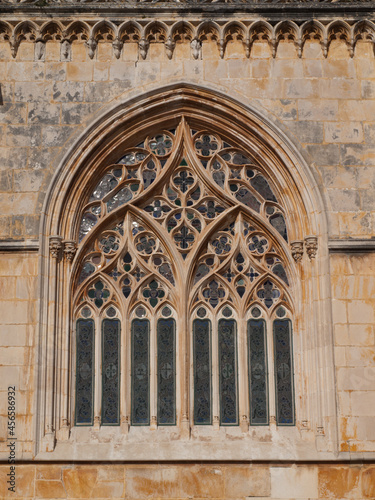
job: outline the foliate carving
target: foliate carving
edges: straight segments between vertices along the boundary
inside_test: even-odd
[[[77,250],[77,245],[75,241],[73,240],[65,240],[64,243],[64,254],[66,258],[69,262],[72,262],[74,258],[75,254]]]
[[[116,38],[113,42],[113,44],[112,44],[115,57],[118,59],[119,59],[121,55],[121,51],[123,47],[123,42],[118,38]]]
[[[168,59],[172,59],[174,48],[175,50],[176,43],[169,37],[165,43],[166,52]]]
[[[318,246],[318,241],[316,236],[308,236],[306,237],[305,238],[305,243],[306,251],[308,255],[310,260],[312,260],[316,257]]]
[[[61,256],[62,244],[62,237],[58,236],[51,236],[49,240],[49,247],[52,258],[57,259]]]
[[[95,39],[91,38],[90,38],[86,41],[86,45],[88,49],[88,54],[91,60],[92,59],[93,59],[95,55],[95,53],[97,46],[97,42]]]
[[[43,61],[45,60],[46,46],[45,41],[40,39],[38,39],[35,44],[35,60],[38,61]]]
[[[301,262],[303,255],[303,241],[293,241],[295,242],[291,242],[291,252],[294,259],[296,263],[297,263]]]

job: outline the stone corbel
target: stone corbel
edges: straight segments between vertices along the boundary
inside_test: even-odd
[[[139,40],[139,52],[143,60],[145,60],[146,59],[149,47],[149,42],[147,39],[143,38]]]
[[[35,61],[43,61],[45,60],[46,48],[46,44],[44,40],[40,38],[38,38],[35,42],[35,53],[34,51],[35,57]]]
[[[305,238],[305,246],[307,254],[309,258],[311,262],[316,256],[318,248],[318,240],[316,236],[308,236],[306,237]]]
[[[97,47],[97,43],[95,39],[93,38],[89,38],[85,43],[88,49],[88,54],[91,60],[92,59],[93,59],[95,55],[95,52]]]
[[[64,62],[70,61],[71,59],[71,43],[66,39],[65,39],[61,41],[60,56],[60,60]]]
[[[124,44],[123,41],[118,38],[117,38],[113,41],[112,45],[114,54],[117,60],[118,59],[120,58],[122,49]]]
[[[77,249],[77,245],[75,241],[73,240],[65,240],[63,241],[64,249],[64,255],[66,259],[68,262],[72,262],[76,253]]]
[[[60,260],[62,252],[62,237],[58,236],[50,236],[49,241],[49,248],[51,256],[53,259]]]
[[[169,37],[165,43],[166,54],[169,60],[171,60],[173,56],[173,54],[176,44],[174,40],[173,41],[171,37]]]
[[[213,429],[217,431],[221,430],[220,429],[220,420],[219,416],[214,416],[213,419]]]
[[[123,434],[128,434],[130,426],[130,420],[129,416],[123,416],[121,419],[121,427]]]
[[[201,58],[202,43],[199,39],[195,38],[191,41],[190,47],[191,46],[193,58],[196,59],[196,60]]]
[[[150,429],[152,431],[157,430],[157,418],[156,416],[152,416],[151,418]]]
[[[298,241],[291,242],[290,246],[292,255],[296,263],[300,263],[302,261],[303,253],[303,245],[304,245],[303,241],[298,240]]]

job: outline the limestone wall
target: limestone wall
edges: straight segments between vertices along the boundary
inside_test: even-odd
[[[198,60],[194,59],[189,43],[177,43],[171,61],[167,56],[163,43],[151,43],[146,60],[140,58],[137,43],[128,43],[119,60],[114,57],[111,43],[99,43],[92,60],[83,41],[72,43],[71,61],[61,62],[61,43],[51,41],[46,44],[45,61],[35,60],[35,44],[23,40],[13,60],[8,41],[0,42],[1,97],[0,101],[0,240],[5,246],[14,242],[35,241],[39,236],[39,221],[45,195],[58,162],[73,140],[115,103],[174,82],[188,82],[223,92],[248,105],[261,110],[285,132],[305,155],[318,182],[327,210],[329,239],[373,239],[375,219],[375,60],[372,42],[358,41],[352,59],[343,40],[332,40],[326,59],[319,42],[307,40],[300,59],[293,42],[281,40],[274,58],[267,42],[258,41],[253,44],[250,58],[246,58],[243,41],[229,40],[222,60],[216,41],[205,40]],[[121,466],[19,465],[19,498],[49,498],[53,490],[53,498],[147,498],[150,492],[161,498],[368,498],[374,498],[375,471],[373,467],[321,465],[303,466],[174,466],[162,468]],[[330,255],[339,437],[338,451],[375,456],[375,338],[374,334],[375,278],[375,253],[349,253],[345,250]],[[17,385],[17,459],[30,459],[34,456],[35,424],[34,418],[37,335],[38,264],[37,251],[20,251],[0,253],[0,451],[6,460],[7,386]],[[0,480],[0,496],[7,497],[4,481]],[[4,466],[0,471],[2,478],[8,470]]]

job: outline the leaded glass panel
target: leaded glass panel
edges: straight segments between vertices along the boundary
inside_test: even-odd
[[[276,394],[276,419],[278,425],[294,425],[294,401],[293,378],[292,343],[291,335],[292,333],[291,320],[274,320],[274,346],[275,368]]]
[[[94,397],[93,393],[94,387],[94,323],[92,319],[78,319],[76,325],[76,394],[75,417],[76,424],[92,425],[93,421],[93,401]]]
[[[220,416],[220,421],[221,425],[234,425],[238,424],[237,384],[237,370],[236,347],[236,321],[232,319],[220,319],[218,326],[219,356],[219,378]]]
[[[120,321],[117,319],[104,319],[102,323],[102,425],[119,425],[120,403],[119,391],[120,385],[120,365],[119,361],[120,355]],[[108,315],[111,309],[115,312],[114,308],[108,309]]]
[[[149,425],[150,421],[149,384],[150,384],[149,357],[149,349],[150,325],[148,320],[133,319],[131,331],[132,339],[132,343],[131,384],[132,401],[131,416],[132,425]]]
[[[157,328],[157,369],[158,391],[157,397],[158,407],[158,412],[157,417],[158,425],[176,425],[176,378],[175,355],[175,321],[171,318],[158,319]]]
[[[269,423],[268,412],[268,386],[267,363],[266,332],[265,320],[252,319],[248,321],[248,352],[249,374],[250,419],[250,425],[266,425]]]
[[[194,368],[194,422],[196,425],[203,424],[211,424],[212,419],[211,412],[211,322],[207,319],[196,319],[193,323],[193,346]]]

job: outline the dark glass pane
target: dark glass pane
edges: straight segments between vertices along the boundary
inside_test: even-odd
[[[175,384],[175,375],[176,371],[175,366],[175,321],[171,318],[167,319],[159,319],[157,325],[157,354],[158,358],[157,365],[158,393],[158,425],[175,425],[176,421],[176,410],[175,395],[176,391]]]
[[[80,319],[77,321],[76,336],[76,399],[75,418],[76,424],[81,424],[92,425],[93,421],[93,406],[94,374],[94,321],[91,319]]]
[[[149,387],[149,321],[135,319],[132,323],[132,352],[131,383],[132,401],[131,420],[133,425],[149,425],[150,420]]]
[[[294,411],[293,376],[292,350],[291,327],[291,320],[274,320],[274,345],[275,367],[276,395],[276,419],[278,425],[294,425]]]
[[[209,320],[205,319],[198,319],[193,322],[194,377],[194,424],[211,424],[212,417],[211,416],[211,324]]]
[[[248,206],[250,208],[254,210],[259,213],[260,211],[260,204],[258,200],[256,198],[247,188],[243,187],[241,187],[236,194],[236,196],[237,200]]]
[[[266,200],[277,202],[277,200],[272,191],[266,179],[261,175],[257,175],[257,176],[251,179],[251,184],[256,191]]]
[[[279,232],[284,239],[288,242],[287,230],[285,221],[283,215],[279,213],[278,213],[274,215],[269,218],[271,225]]]
[[[117,319],[104,319],[102,323],[102,425],[114,425],[119,424],[120,402],[119,394],[120,380],[120,365],[119,361],[120,355],[120,321]]]
[[[248,321],[248,344],[249,354],[248,358],[249,366],[249,385],[250,407],[250,421],[251,425],[262,424],[266,425],[269,423],[268,412],[268,385],[267,364],[265,326],[265,321],[252,319]]]
[[[219,322],[218,332],[219,350],[219,375],[220,387],[219,391],[220,395],[220,419],[221,425],[232,425],[238,423],[237,406],[237,372],[236,349],[236,321],[231,319],[221,319]]]

